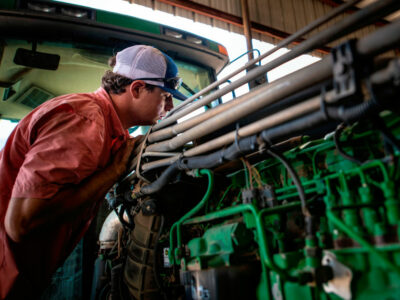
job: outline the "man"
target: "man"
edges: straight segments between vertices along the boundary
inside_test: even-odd
[[[126,167],[135,142],[127,133],[127,129],[134,125],[151,125],[164,116],[173,107],[172,96],[182,100],[186,97],[177,91],[180,81],[177,68],[172,59],[153,47],[140,45],[127,48],[117,54],[113,71],[109,71],[102,77],[102,88],[93,93],[65,95],[52,99],[34,110],[21,121],[12,133],[0,155],[0,299],[37,299],[48,283],[52,274],[62,263],[86,231],[107,191],[126,171]]]

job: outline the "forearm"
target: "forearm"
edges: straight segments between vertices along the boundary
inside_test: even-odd
[[[95,173],[78,185],[60,190],[59,192],[50,199],[20,198],[12,198],[6,213],[5,224],[6,230],[11,239],[17,242],[21,241],[28,235],[44,227],[43,225],[50,226],[59,224],[72,219],[84,212],[87,208],[92,206],[97,201],[102,200],[109,189],[116,181],[120,174],[117,173],[110,167]]]
[[[102,200],[107,192],[112,186],[125,172],[129,159],[131,153],[135,143],[135,139],[128,139],[125,145],[115,154],[112,162],[103,170],[96,172],[78,185],[65,187],[50,199],[22,198],[12,198],[8,206],[4,223],[6,231],[9,237],[16,242],[20,241],[37,230],[53,225],[61,224],[66,221],[82,214],[97,201]]]
[[[50,215],[56,220],[63,217],[67,218],[72,218],[76,215],[79,215],[82,211],[91,206],[96,202],[103,199],[107,192],[118,179],[119,175],[112,172],[108,169],[104,169],[95,173],[80,184],[72,187],[60,190],[53,198],[49,200],[50,203],[43,209],[39,210],[37,214],[38,218],[43,220],[42,223],[47,223],[47,221],[53,221],[50,219],[46,220],[46,217]],[[68,198],[68,201],[64,200]]]

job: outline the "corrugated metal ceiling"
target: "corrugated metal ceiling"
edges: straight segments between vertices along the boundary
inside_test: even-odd
[[[293,33],[302,28],[314,20],[325,15],[336,6],[340,0],[248,0],[249,13],[252,24],[252,32],[253,38],[270,43],[276,44],[285,37]],[[243,29],[240,25],[241,21],[241,0],[190,0],[185,1],[179,0],[128,0],[132,3],[138,4],[186,18],[237,33],[243,34]],[[373,31],[383,23],[377,23],[360,30],[356,34],[352,34],[351,37],[359,37],[367,34]],[[194,9],[180,8],[187,5],[191,4],[206,8],[211,8],[216,15],[211,16],[203,11]],[[329,26],[331,26],[351,12],[351,10],[337,17],[315,31],[311,35]],[[378,0],[364,0],[358,5],[361,7]],[[387,20],[393,20],[394,17],[398,17],[399,11],[397,15]],[[229,17],[229,24],[225,19]]]

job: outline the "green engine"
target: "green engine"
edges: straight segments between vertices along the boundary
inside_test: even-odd
[[[197,299],[397,299],[400,295],[399,274],[399,234],[398,230],[400,201],[398,197],[399,163],[399,151],[368,120],[335,132],[317,140],[309,141],[304,137],[296,139],[298,146],[283,151],[280,158],[263,157],[260,162],[243,159],[241,169],[227,174],[227,183],[222,187],[213,185],[213,176],[206,171],[201,171],[209,176],[213,192],[204,197],[201,208],[203,214],[194,218],[191,214],[179,220],[171,237],[171,260],[181,266],[181,279],[191,291],[196,291]],[[400,135],[400,119],[395,114],[387,113],[383,117],[386,128],[395,137]],[[200,234],[193,238],[194,227]],[[293,171],[297,174],[297,180],[292,177]]]

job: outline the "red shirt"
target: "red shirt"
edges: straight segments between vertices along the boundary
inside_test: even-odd
[[[33,238],[29,237],[23,243],[15,243],[7,237],[4,226],[4,219],[10,198],[38,198],[47,201],[62,188],[79,184],[84,179],[107,165],[111,156],[120,146],[125,139],[127,134],[119,119],[108,94],[103,88],[93,93],[64,95],[47,101],[22,119],[11,134],[4,148],[0,153],[0,296],[3,300],[12,288],[16,290],[23,289],[27,294],[32,296],[33,290],[40,290],[44,288],[53,273],[69,254],[87,229],[96,212],[99,203],[96,203],[80,217],[44,231],[42,235],[35,234]],[[70,199],[64,199],[67,203]]]

